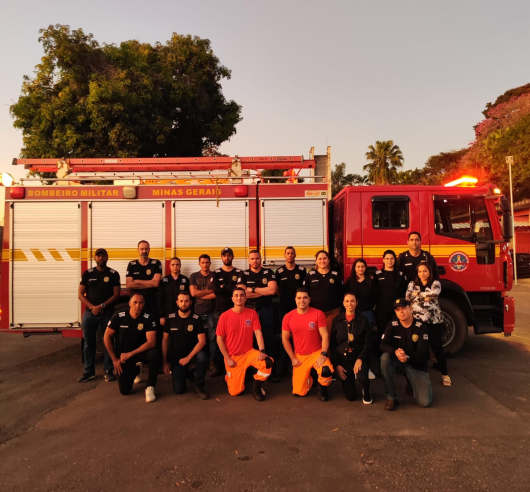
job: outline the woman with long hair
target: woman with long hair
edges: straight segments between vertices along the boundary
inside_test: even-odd
[[[411,303],[413,316],[427,325],[430,346],[437,360],[439,369],[442,375],[442,382],[443,386],[451,386],[451,380],[448,374],[447,363],[442,339],[444,328],[443,320],[439,304],[439,296],[441,292],[441,285],[438,280],[434,280],[432,268],[430,264],[425,262],[420,262],[417,267],[415,280],[410,282],[407,289],[406,297]]]
[[[346,291],[350,292],[354,294],[357,302],[357,310],[367,318],[372,329],[375,325],[375,319],[373,311],[376,299],[375,300],[376,295],[375,284],[368,274],[366,261],[362,258],[358,258],[354,262],[352,267],[351,276],[348,282]]]
[[[306,275],[304,282],[304,286],[308,289],[310,298],[310,306],[323,311],[326,317],[327,323],[328,334],[331,334],[331,325],[334,317],[339,314],[342,302],[343,290],[343,280],[339,269],[335,270],[331,269],[329,253],[324,250],[320,250],[316,254],[315,268]]]

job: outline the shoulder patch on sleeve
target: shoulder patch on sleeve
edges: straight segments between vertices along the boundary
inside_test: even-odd
[[[147,319],[151,316],[147,313],[144,313],[143,317]]]
[[[316,272],[313,270],[309,272],[309,275],[314,275]]]
[[[118,314],[119,317],[125,317],[126,312],[124,311],[120,312]]]
[[[381,270],[376,270],[375,274],[377,275],[381,274]]]
[[[398,326],[398,321],[392,321],[392,326]]]
[[[424,340],[428,340],[428,335],[426,332],[424,335],[423,333],[423,338]]]
[[[240,273],[243,271],[241,269],[237,269],[236,267],[236,273]]]
[[[281,268],[279,268],[276,273],[280,273],[279,274],[283,273],[284,270],[283,267]]]
[[[264,274],[268,274],[268,270],[264,270],[263,272]]]
[[[110,269],[110,272],[114,274],[115,273],[117,272],[113,269]]]
[[[248,276],[250,275],[250,274],[249,270],[246,270],[242,272],[244,273],[244,274]]]
[[[132,265],[136,265],[137,262],[135,261],[131,261],[130,264]]]
[[[306,269],[302,266],[297,267],[300,269],[298,270],[304,270]]]
[[[220,273],[221,272],[221,268],[219,268],[215,270],[215,273]]]
[[[170,313],[172,314],[169,314],[168,318],[175,318],[176,317],[175,313]]]
[[[151,260],[151,264],[156,264],[157,262],[157,260]]]
[[[166,277],[164,277],[162,281],[164,282],[168,282],[170,280]]]
[[[195,319],[199,319],[199,315],[195,314],[193,314],[193,318]]]
[[[334,275],[338,275],[338,272],[336,271],[332,271],[331,274]]]
[[[87,271],[90,273],[92,273],[94,270],[94,268],[92,268]]]
[[[414,324],[418,327],[421,327],[422,325],[422,323],[418,321],[419,322],[417,322]]]

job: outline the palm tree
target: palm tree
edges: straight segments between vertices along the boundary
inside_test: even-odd
[[[403,166],[404,158],[400,148],[391,140],[387,141],[376,141],[375,149],[373,145],[369,145],[369,150],[365,155],[367,160],[372,161],[363,166],[363,170],[368,172],[369,179],[376,185],[386,185],[394,183],[396,181],[398,169]]]

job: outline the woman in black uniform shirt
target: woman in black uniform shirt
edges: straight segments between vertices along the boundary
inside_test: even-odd
[[[369,320],[371,328],[372,328],[376,325],[373,310],[376,298],[375,283],[368,274],[366,261],[362,258],[357,258],[353,265],[350,278],[347,284],[347,291],[355,294],[357,305],[357,311],[362,313]]]
[[[393,250],[386,250],[383,255],[383,268],[375,273],[373,281],[375,285],[376,293],[376,301],[375,314],[378,336],[378,340],[380,340],[388,324],[394,316],[393,302],[397,299],[405,296],[407,286],[406,277],[397,269],[396,262],[396,256]],[[378,343],[373,345],[378,346]]]

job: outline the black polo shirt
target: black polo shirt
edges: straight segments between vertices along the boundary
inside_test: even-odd
[[[376,295],[376,311],[393,311],[393,303],[396,299],[405,297],[406,290],[408,285],[404,274],[396,269],[392,270],[377,270],[374,275],[373,283],[375,283]]]
[[[297,289],[303,286],[307,272],[304,267],[295,264],[294,269],[290,270],[285,265],[277,269],[275,274],[278,285],[280,296],[280,308],[282,312],[286,313],[296,308],[295,298]]]
[[[203,322],[199,315],[195,314],[191,314],[187,317],[181,317],[178,310],[168,315],[166,324],[164,326],[164,333],[169,333],[169,350],[172,362],[177,363],[180,358],[187,357],[191,352],[198,342],[198,335],[205,334]]]
[[[207,275],[203,275],[201,271],[191,273],[189,280],[190,286],[194,286],[198,290],[213,290],[213,272],[211,272]],[[194,312],[197,314],[212,314],[214,311],[216,303],[216,299],[204,299],[197,296],[194,300]]]
[[[213,272],[212,290],[216,296],[216,302],[215,311],[222,313],[233,307],[233,303],[232,299],[233,291],[238,282],[238,278],[241,276],[242,270],[234,268],[230,271],[226,271],[220,268]]]
[[[141,265],[138,260],[129,262],[127,268],[126,277],[130,277],[134,280],[143,280],[145,281],[152,280],[156,274],[162,274],[162,266],[159,260],[149,258],[147,265]],[[156,310],[157,306],[157,299],[158,287],[151,287],[153,288],[141,289],[131,289],[130,294],[131,298],[135,293],[141,294],[144,296],[146,311],[152,312]]]
[[[435,259],[429,252],[420,249],[420,254],[416,257],[410,254],[409,249],[399,255],[397,263],[399,270],[404,274],[408,281],[415,281],[417,274],[417,267],[422,261],[428,263],[431,267],[433,271],[433,280],[439,280],[439,275],[437,265]]]
[[[116,286],[120,287],[120,276],[118,272],[106,266],[103,271],[93,268],[86,270],[82,275],[80,285],[85,286],[85,290],[86,298],[94,305],[100,305],[110,299],[114,294],[114,287]],[[109,306],[105,306],[104,312],[106,313],[114,310],[112,305]],[[90,309],[85,305],[85,312]]]
[[[146,332],[152,331],[156,331],[156,323],[152,316],[144,312],[137,318],[132,317],[129,310],[115,312],[107,326],[116,332],[114,339],[116,356],[118,357],[123,353],[127,353],[137,349],[147,341]]]
[[[189,292],[190,281],[187,276],[180,274],[175,280],[171,274],[162,278],[159,286],[157,303],[158,301],[158,316],[161,318],[166,317],[177,309],[176,304],[177,298],[179,293],[185,291]]]
[[[245,285],[246,287],[259,288],[267,287],[269,282],[276,281],[276,278],[273,271],[269,268],[261,268],[259,272],[254,272],[250,269],[242,272],[239,277],[237,283]],[[245,306],[254,309],[259,309],[265,307],[271,307],[273,295],[269,296],[261,296],[257,298],[247,299]]]
[[[343,287],[343,281],[341,273],[337,270],[330,270],[325,275],[315,270],[310,271],[305,278],[304,286],[308,289],[311,299],[310,306],[325,312],[330,311],[339,307],[342,305]]]

